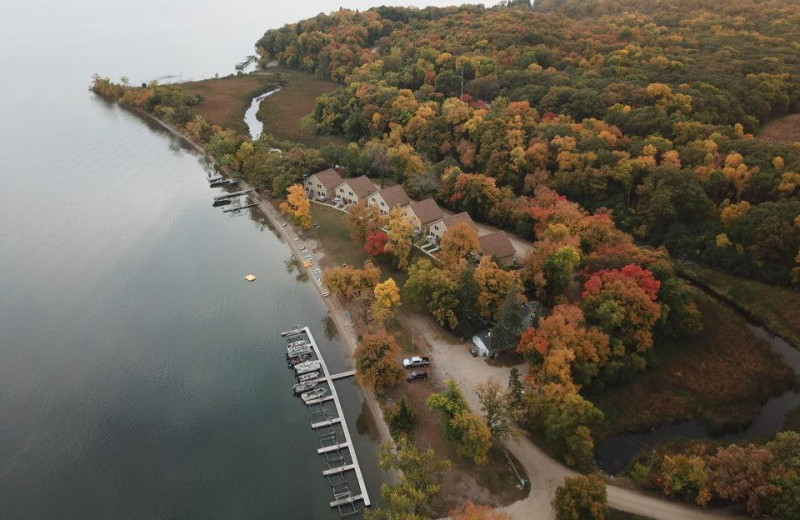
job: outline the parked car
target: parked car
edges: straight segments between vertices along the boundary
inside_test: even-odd
[[[427,372],[424,370],[420,370],[418,371],[414,371],[409,374],[406,379],[408,383],[409,382],[421,381],[427,379]]]
[[[403,364],[405,368],[410,368],[426,366],[430,366],[430,361],[428,357],[412,356],[414,357],[407,358],[403,360]]]

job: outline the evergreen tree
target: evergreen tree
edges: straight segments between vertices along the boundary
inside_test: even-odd
[[[480,293],[480,287],[475,278],[475,267],[468,263],[462,270],[454,296],[458,303],[454,309],[458,324],[453,332],[462,337],[466,337],[470,336],[479,329],[480,325],[478,310],[478,300]]]
[[[491,340],[491,349],[501,349],[512,347],[517,340],[523,326],[523,320],[525,316],[525,311],[518,283],[515,283],[506,295],[495,317]]]

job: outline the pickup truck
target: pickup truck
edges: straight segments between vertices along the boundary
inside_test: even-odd
[[[406,368],[410,368],[428,366],[430,365],[430,361],[428,357],[412,356],[414,357],[407,358],[403,360],[403,366]]]

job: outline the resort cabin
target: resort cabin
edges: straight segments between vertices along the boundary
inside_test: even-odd
[[[495,259],[504,266],[508,267],[514,263],[516,251],[510,240],[503,231],[497,231],[486,235],[479,236],[479,241],[481,248],[482,255],[487,255]]]
[[[371,206],[377,206],[382,214],[388,215],[393,208],[398,206],[403,208],[412,202],[400,184],[382,189],[374,193],[368,197],[368,204]]]
[[[362,201],[366,202],[370,196],[378,191],[376,187],[368,177],[364,176],[360,176],[343,180],[336,188],[336,196],[340,201],[346,205],[357,204]]]
[[[429,231],[436,243],[440,243],[448,229],[457,223],[461,222],[465,222],[474,228],[474,223],[467,212],[462,212],[454,215],[447,215],[431,224]]]
[[[413,224],[418,234],[421,233],[427,233],[431,224],[443,218],[444,214],[435,201],[431,197],[420,201],[415,201],[404,208],[406,215]]]
[[[304,186],[310,199],[323,200],[327,200],[334,197],[336,188],[342,184],[343,180],[339,173],[334,168],[330,168],[311,175],[304,180]]]

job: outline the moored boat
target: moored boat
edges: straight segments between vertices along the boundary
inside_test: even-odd
[[[298,356],[291,357],[288,362],[290,367],[294,366],[299,364],[310,360],[312,356],[312,354],[308,353],[306,354],[302,354]]]
[[[281,336],[285,337],[288,336],[301,334],[303,332],[302,329],[296,328],[297,329],[292,329],[285,331],[281,332]]]
[[[328,390],[325,388],[315,388],[315,389],[302,393],[301,396],[304,402],[308,402],[314,400],[322,398],[326,394]]]
[[[314,371],[305,374],[299,375],[297,378],[300,383],[312,380],[319,378],[320,374],[318,371]]]
[[[297,395],[301,394],[314,388],[318,384],[318,380],[314,379],[315,380],[311,380],[295,384],[293,387],[294,393]]]
[[[300,375],[320,370],[321,366],[320,362],[315,360],[316,361],[308,361],[300,363],[294,366],[297,375]]]
[[[287,348],[295,347],[298,346],[303,345],[307,343],[304,339],[299,339],[301,340],[292,341],[287,344]]]
[[[312,350],[310,345],[299,345],[301,346],[291,347],[287,349],[287,358],[298,356],[304,354],[311,354]]]

